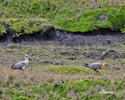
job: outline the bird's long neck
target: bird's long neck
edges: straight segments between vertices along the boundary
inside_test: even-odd
[[[25,62],[28,66],[29,62],[29,60],[26,56],[25,58]]]

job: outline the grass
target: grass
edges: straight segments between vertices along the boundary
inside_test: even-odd
[[[1,75],[0,82],[1,80],[0,89],[0,97],[1,99],[14,100],[39,100],[47,98],[45,99],[49,100],[61,100],[64,98],[69,100],[74,98],[78,99],[79,98],[85,100],[87,99],[94,100],[102,98],[106,99],[117,100],[117,99],[122,100],[125,98],[123,94],[124,94],[124,84],[125,80],[123,79],[108,79],[100,78],[96,77],[99,75],[93,75],[93,79],[92,77],[88,78],[81,75],[81,73],[79,73],[80,76],[73,74],[71,75],[70,73],[65,75],[61,74],[52,73],[48,72],[43,72],[43,68],[44,67],[38,67],[42,69],[42,70],[36,69],[37,68],[31,70],[30,68],[27,68],[24,72],[16,70],[14,71],[9,69],[5,67],[1,67],[0,69]],[[98,93],[102,90],[112,91],[115,93],[113,94],[100,94]],[[103,76],[104,75],[100,76],[103,77]]]
[[[48,20],[40,18],[28,18],[30,19],[24,18],[9,18],[3,19],[4,18],[0,19],[1,26],[2,28],[0,33],[2,34],[0,35],[7,33],[7,31],[14,33],[16,34],[11,34],[13,38],[14,37],[19,37],[20,35],[29,34],[30,34],[41,31],[41,30],[44,31],[45,31],[44,27],[47,26],[51,26],[49,22],[48,21]],[[5,27],[8,26],[8,28]]]
[[[76,66],[78,67],[74,66],[56,66],[58,65],[54,66],[50,65],[51,66],[47,66],[40,68],[40,69],[45,72],[49,72],[57,74],[67,74],[65,75],[69,74],[73,75],[74,73],[74,75],[77,74],[75,75],[80,74],[82,75],[91,74],[95,72],[87,68],[83,67],[80,67]],[[39,67],[36,67],[37,70]]]
[[[123,100],[125,99],[124,92],[125,79],[123,78],[125,77],[124,70],[125,70],[124,65],[125,65],[124,61],[125,59],[121,57],[122,58],[113,58],[107,57],[102,61],[97,59],[93,59],[86,56],[85,52],[89,54],[90,53],[94,51],[100,51],[95,53],[99,54],[101,49],[104,52],[108,51],[106,50],[112,48],[120,54],[124,53],[124,45],[120,44],[114,45],[112,47],[106,46],[108,47],[72,47],[49,45],[41,45],[37,44],[31,45],[10,44],[5,46],[1,46],[0,53],[0,76],[1,74],[0,81],[0,99],[3,100],[3,99],[10,100],[43,100],[41,99],[48,100],[60,100],[64,99],[69,100],[73,99],[77,100],[81,99],[82,100],[88,100],[86,99],[93,100],[102,99],[102,98],[106,100]],[[17,62],[23,59],[24,54],[28,54],[31,59],[32,59],[29,66],[23,71],[15,70],[11,70],[10,67],[13,63]],[[94,61],[107,62],[109,65],[109,69],[104,68],[106,69],[99,70],[100,74],[96,73],[91,69],[85,67],[84,64],[87,62],[96,62]],[[110,91],[114,93],[112,94],[100,94],[101,90]],[[77,59],[70,60],[71,55]],[[76,55],[76,50],[77,52],[80,55]]]
[[[101,28],[108,29],[106,28],[113,30],[113,31],[120,30],[123,34],[125,31],[124,23],[125,19],[125,15],[124,13],[125,9],[124,4],[125,6],[125,2],[121,0],[113,0],[115,1],[109,0],[93,0],[89,1],[77,0],[71,1],[73,0],[64,1],[66,0],[57,1],[59,0],[34,0],[30,1],[21,0],[20,5],[18,1],[19,0],[12,0],[8,3],[1,1],[0,0],[1,18],[5,20],[3,21],[0,20],[0,33],[1,35],[7,33],[8,26],[10,26],[10,29],[16,38],[17,37],[21,35],[42,31],[42,26],[45,25],[51,25],[55,28],[68,31],[75,32],[86,32],[100,29]],[[102,20],[101,19],[101,15],[105,14],[104,15],[108,16]],[[6,23],[11,18],[16,20],[12,20],[12,22]],[[14,30],[15,32],[12,31]]]
[[[15,79],[13,79],[13,83],[9,83],[3,86],[2,85],[1,83],[0,88],[1,92],[0,97],[1,99],[14,100],[39,100],[43,99],[52,100],[60,100],[64,99],[64,98],[68,100],[76,98],[75,99],[77,100],[82,99],[82,100],[86,99],[95,100],[103,98],[107,100],[109,99],[114,100],[114,99],[117,100],[117,99],[122,100],[125,98],[124,95],[123,90],[124,92],[124,85],[125,79],[117,80],[99,79],[95,77],[94,79],[88,79],[70,80],[72,79],[65,80],[65,78],[63,78],[63,81],[58,80],[59,76],[57,74],[56,77],[52,74],[50,75],[46,73],[41,73],[41,76],[38,72],[34,74],[34,70],[33,69],[31,74],[31,71],[19,72],[18,73],[15,71],[7,71],[7,72],[15,75],[16,73]],[[99,94],[99,93],[101,90],[112,91],[115,93],[113,94]],[[39,74],[39,77],[36,77],[34,82],[33,80],[28,81],[31,78],[27,77],[23,77],[28,75],[29,74],[30,74],[29,76],[34,75],[38,76]],[[18,80],[16,79],[20,78],[20,83],[19,81],[19,83],[14,80]],[[44,76],[48,75],[47,77],[49,80],[46,80],[46,77]],[[54,78],[53,82],[51,81],[50,80],[50,79]],[[26,85],[22,84],[25,82],[28,84]],[[44,79],[45,83],[43,85],[43,81]],[[71,75],[69,78],[72,77]],[[6,74],[5,77],[7,77]],[[24,79],[22,80],[21,80],[22,78]],[[36,86],[35,84],[37,82]],[[38,78],[41,77],[43,78]],[[40,80],[38,81],[35,80]],[[42,85],[41,83],[42,81]]]
[[[16,44],[12,44],[1,46],[0,53],[0,99],[3,100],[65,100],[69,100],[73,99],[78,100],[95,100],[99,99],[112,100],[124,100],[125,98],[124,93],[125,95],[125,76],[124,72],[125,68],[125,58],[124,54],[125,50],[124,44],[120,44],[103,47],[76,47],[56,46],[50,43],[48,45],[30,44],[24,45]],[[125,31],[125,23],[124,25],[125,17],[125,2],[122,0],[59,0],[21,0],[20,4],[18,0],[10,0],[10,2],[5,2],[2,0],[0,3],[0,35],[11,33],[10,35],[13,37],[19,37],[20,35],[36,33],[40,31],[45,32],[44,26],[48,26],[63,30],[74,32],[86,32],[96,30],[103,28],[107,29],[108,28],[114,31],[120,30],[123,34]],[[30,65],[24,70],[26,71],[11,70],[10,66],[14,63],[22,60],[25,54],[28,54],[31,58]],[[92,70],[84,66],[85,63],[95,62],[96,61],[103,62],[107,62],[109,65],[109,69],[100,70],[100,75],[96,73]],[[112,50],[116,53],[111,56],[110,52],[105,56],[104,60],[100,60],[103,55],[107,53],[107,49]],[[100,94],[98,93],[103,90],[108,91],[112,91],[114,94]],[[99,19],[103,13],[108,17],[103,20]],[[92,55],[95,58],[91,58]]]

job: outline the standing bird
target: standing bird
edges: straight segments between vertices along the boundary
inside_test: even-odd
[[[95,63],[85,64],[85,66],[90,68],[96,71],[97,73],[98,71],[98,69],[103,69],[106,65],[108,68],[108,64],[106,63],[94,62]]]
[[[15,69],[24,70],[24,69],[29,63],[28,54],[27,56],[26,54],[25,59],[24,61],[21,61],[12,65],[11,68],[11,69]]]

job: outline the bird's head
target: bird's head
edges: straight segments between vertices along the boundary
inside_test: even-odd
[[[27,53],[25,56],[25,60],[27,64],[29,63],[29,59]]]
[[[101,67],[103,70],[104,67],[108,67],[109,65],[108,64],[104,62],[104,64],[103,62]]]
[[[28,55],[26,53],[25,57],[28,58]]]
[[[26,53],[25,58],[27,58],[30,62],[32,60]]]

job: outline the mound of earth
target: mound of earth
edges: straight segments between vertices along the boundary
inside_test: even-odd
[[[83,46],[88,45],[92,46],[97,45],[101,46],[105,45],[109,45],[119,43],[124,43],[125,41],[125,34],[123,34],[119,31],[112,31],[108,29],[104,29],[96,30],[89,32],[83,33],[79,32],[75,33],[59,30],[52,28],[48,29],[50,30],[44,31],[40,31],[36,33],[30,34],[24,34],[18,37],[15,37],[13,38],[9,36],[5,35],[0,37],[0,40],[5,42],[9,40],[9,42],[19,43],[24,42],[34,42],[36,41],[43,44],[53,43],[59,45],[78,46]]]

